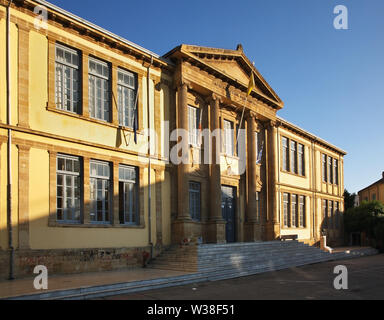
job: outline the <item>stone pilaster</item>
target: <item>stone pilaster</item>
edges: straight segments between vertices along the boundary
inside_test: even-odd
[[[210,212],[206,233],[207,237],[206,241],[213,243],[222,243],[226,241],[225,226],[226,223],[222,216],[222,211],[221,204],[222,200],[221,181],[220,154],[221,139],[220,128],[220,106],[221,100],[217,95],[213,94],[210,98],[210,121],[211,119],[210,128],[212,133],[217,133],[212,135],[211,148],[211,156],[212,161],[209,181],[210,185]]]
[[[18,166],[18,195],[19,193],[18,202],[18,227],[19,249],[30,249],[29,228],[29,161],[30,147],[18,145],[18,155],[19,159]]]
[[[25,127],[29,128],[29,30],[21,25],[19,25],[18,50],[18,64],[19,68],[18,77],[18,126]]]
[[[280,228],[278,204],[279,197],[277,189],[277,170],[279,170],[278,163],[276,158],[279,153],[277,149],[277,129],[278,123],[272,120],[267,124],[268,142],[268,162],[269,169],[267,174],[269,175],[269,185],[267,186],[269,190],[269,208],[267,226],[267,240],[276,240],[280,235]]]
[[[247,115],[246,119],[247,123],[247,159],[248,167],[247,165],[248,175],[248,200],[246,212],[245,235],[245,241],[251,242],[261,240],[260,228],[260,224],[257,218],[257,204],[256,200],[257,184],[257,171],[256,164],[257,160],[256,149],[256,139],[255,139],[257,127],[256,124],[256,115],[254,112],[250,111]]]

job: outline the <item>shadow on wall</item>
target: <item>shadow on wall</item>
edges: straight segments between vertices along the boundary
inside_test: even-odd
[[[150,256],[151,249],[148,239],[148,218],[144,214],[148,206],[146,202],[147,192],[147,187],[139,187],[137,191],[137,197],[141,200],[129,203],[120,195],[112,195],[108,202],[105,197],[100,196],[97,201],[84,203],[81,207],[81,216],[79,221],[63,221],[63,213],[38,210],[43,213],[32,213],[35,218],[31,218],[27,224],[20,224],[19,228],[15,227],[17,221],[13,220],[13,243],[15,248],[14,255],[14,274],[15,278],[32,277],[35,266],[42,265],[47,266],[49,274],[65,274],[91,272],[108,271],[145,266]],[[3,247],[0,251],[0,279],[8,279],[10,272],[10,250]],[[161,232],[157,237],[153,231],[152,236],[154,244],[153,251],[153,256],[158,255],[164,249],[161,238]],[[30,199],[30,207],[49,207],[49,196],[45,198]],[[162,211],[157,212],[152,209],[152,228],[156,228],[156,223],[161,229]],[[0,232],[3,243],[8,243],[8,230],[3,228]],[[102,210],[109,207],[111,213],[116,212],[109,216]],[[134,210],[124,215],[123,207]],[[65,214],[75,213],[75,208],[70,208],[74,210],[65,210]],[[155,192],[157,184],[153,184],[151,188]],[[130,223],[126,219],[130,219],[139,223]],[[103,218],[113,222],[102,222]],[[62,203],[57,198],[57,204]],[[82,195],[85,190],[82,186]],[[87,219],[84,215],[88,213]],[[90,221],[92,216],[94,221]]]

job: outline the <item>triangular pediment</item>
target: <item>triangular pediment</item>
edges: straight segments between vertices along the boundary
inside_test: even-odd
[[[277,95],[242,51],[242,48],[235,50],[202,47],[198,46],[182,45],[181,50],[188,53],[189,55],[194,57],[201,62],[211,67],[232,79],[248,87],[250,77],[253,71],[255,78],[256,87],[255,92],[266,97],[278,105],[284,106],[281,100]]]

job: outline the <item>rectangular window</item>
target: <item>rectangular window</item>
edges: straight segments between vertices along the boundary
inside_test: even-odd
[[[334,182],[337,186],[339,183],[339,176],[338,161],[337,159],[332,160],[334,161]]]
[[[58,155],[57,160],[57,220],[63,222],[75,222],[79,223],[81,219],[81,202],[80,159],[77,157],[72,157],[64,155]]]
[[[290,196],[288,193],[284,193],[283,196],[283,222],[285,227],[288,227],[290,224]]]
[[[120,166],[119,169],[119,216],[120,224],[126,224],[137,225],[139,224],[138,213],[139,213],[138,208],[138,192],[137,169],[134,167],[124,166]]]
[[[75,113],[80,113],[79,100],[80,93],[79,72],[79,55],[77,51],[61,45],[56,44],[55,62],[55,97],[56,107],[59,109]]]
[[[333,183],[333,164],[332,157],[328,157],[328,166],[327,170],[328,176],[328,183]]]
[[[338,229],[340,225],[340,215],[339,202],[335,202],[335,228]]]
[[[189,182],[189,207],[191,219],[196,221],[200,221],[201,219],[201,187],[200,183],[194,182]]]
[[[290,141],[290,167],[292,173],[297,173],[297,143],[294,141]]]
[[[233,122],[225,120],[224,121],[224,138],[225,154],[228,155],[233,156],[234,154],[234,137]]]
[[[300,144],[298,144],[298,174],[302,176],[305,176],[305,160],[304,149],[304,145]]]
[[[328,181],[327,176],[327,156],[323,154],[322,157],[322,172],[323,182],[327,182]]]
[[[110,166],[108,163],[96,161],[91,161],[90,164],[90,219],[92,222],[105,223],[110,223],[110,213],[111,191],[110,170]]]
[[[133,129],[134,127],[135,114],[137,114],[137,82],[136,75],[130,72],[120,69],[118,71],[118,113],[119,125]]]
[[[192,145],[197,146],[199,143],[199,131],[198,133],[200,118],[199,109],[191,106],[188,106],[188,110],[189,128],[189,143]]]
[[[91,117],[97,119],[109,122],[110,120],[110,86],[109,84],[110,72],[108,64],[99,60],[93,58],[89,58],[89,113]]]
[[[323,220],[322,224],[324,229],[328,228],[328,202],[327,200],[323,200]]]
[[[296,195],[292,195],[291,202],[291,206],[292,208],[291,213],[292,211],[291,226],[293,227],[297,227],[298,217],[298,213],[297,200],[298,196]]]
[[[287,138],[283,137],[282,139],[282,143],[283,151],[282,149],[283,163],[283,170],[285,171],[289,171],[289,151],[288,147],[289,141]]]
[[[305,200],[306,200],[305,196],[300,196],[299,199],[299,226],[303,228],[306,226],[305,217]]]
[[[334,203],[333,201],[329,201],[329,220],[328,227],[332,229],[333,229],[334,225],[333,227],[334,221]]]

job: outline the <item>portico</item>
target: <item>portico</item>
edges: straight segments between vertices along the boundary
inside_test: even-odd
[[[265,140],[276,122],[276,112],[283,107],[283,103],[268,85],[244,54],[240,45],[235,51],[182,45],[165,55],[177,65],[174,79],[177,98],[175,129],[184,129],[189,132],[193,131],[196,121],[200,122],[203,130],[208,129],[211,133],[221,129],[221,134],[213,136],[209,142],[202,138],[200,146],[185,140],[181,142],[188,164],[177,164],[177,178],[173,179],[177,186],[177,203],[172,206],[177,209],[172,225],[172,239],[175,244],[187,239],[202,238],[206,243],[247,242],[274,239],[278,236],[278,231],[273,227],[276,216],[273,205],[272,187],[275,182],[274,177],[267,174],[267,168],[275,166],[274,152],[268,152],[268,147],[274,148],[273,138],[268,144]],[[200,214],[197,218],[190,210],[194,210],[194,194],[189,191],[190,183],[197,183],[204,192],[200,192]],[[252,73],[256,76],[256,89],[247,97],[248,81]],[[207,149],[211,152],[211,162],[195,162],[196,157],[203,160]],[[201,119],[190,119],[194,114],[199,114]],[[238,136],[239,128],[245,132]]]

